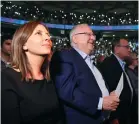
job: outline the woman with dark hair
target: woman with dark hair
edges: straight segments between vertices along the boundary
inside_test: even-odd
[[[52,52],[51,53],[52,43],[50,39],[50,35],[48,29],[40,22],[36,21],[32,21],[27,23],[23,25],[18,29],[16,31],[14,35],[12,40],[11,51],[11,59],[12,59],[11,63],[12,67],[6,69],[2,72],[1,99],[2,104],[1,105],[2,111],[1,116],[2,114],[2,124],[62,124],[63,122],[62,116],[62,112],[60,107],[54,85],[50,80],[49,68],[49,64]],[[47,70],[42,70],[44,63]]]

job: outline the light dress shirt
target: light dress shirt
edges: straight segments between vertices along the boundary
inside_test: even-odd
[[[97,109],[100,110],[102,110],[103,98],[101,98],[105,96],[109,96],[109,93],[107,88],[106,87],[105,82],[101,74],[94,64],[93,65],[93,60],[92,60],[94,56],[92,55],[90,56],[85,53],[77,48],[73,47],[82,57],[85,61],[88,66],[91,70],[91,71],[93,74],[95,78],[100,89],[102,93],[102,96],[99,100],[98,107]]]

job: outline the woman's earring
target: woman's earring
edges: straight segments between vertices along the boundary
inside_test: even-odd
[[[23,50],[28,51],[27,45],[26,47],[24,44],[23,49]]]

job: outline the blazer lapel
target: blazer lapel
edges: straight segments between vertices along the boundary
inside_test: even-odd
[[[96,85],[99,89],[100,91],[100,89],[96,80],[91,70],[88,66],[84,59],[82,57],[76,50],[72,48],[72,50],[71,50],[73,53],[75,62],[77,62],[77,64],[80,69],[79,71],[81,71],[78,73],[87,73],[88,74],[91,79],[92,77],[92,81],[93,79]]]

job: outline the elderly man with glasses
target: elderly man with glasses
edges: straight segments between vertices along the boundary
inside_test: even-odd
[[[71,48],[69,49],[65,49],[60,51],[56,51],[53,55],[50,68],[51,76],[56,86],[57,92],[62,104],[64,108],[66,119],[67,124],[96,124],[107,123],[106,119],[107,120],[110,114],[110,111],[115,111],[117,107],[119,104],[119,99],[115,93],[113,92],[109,93],[106,85],[101,74],[97,68],[93,64],[93,60],[92,60],[95,41],[96,39],[94,32],[91,29],[87,24],[80,24],[73,27],[73,28],[70,33]]]

